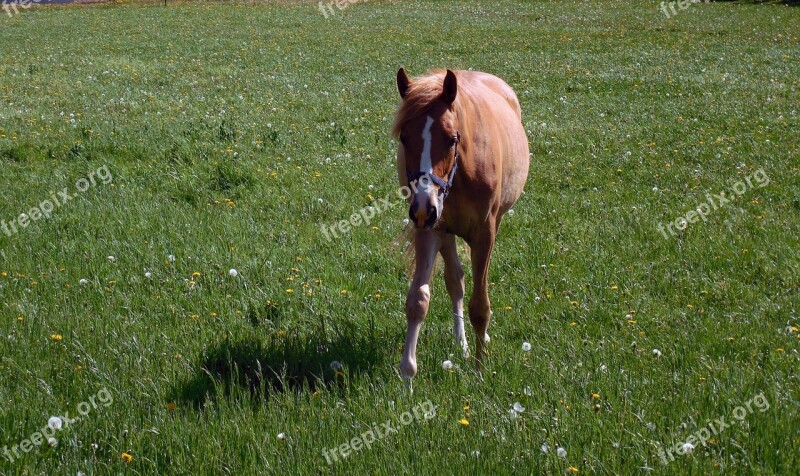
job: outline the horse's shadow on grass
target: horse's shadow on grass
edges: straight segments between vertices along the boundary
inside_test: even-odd
[[[338,332],[334,339],[320,339],[311,335],[274,335],[263,339],[251,338],[235,341],[228,338],[207,348],[203,355],[196,375],[175,390],[175,399],[200,409],[210,400],[222,395],[226,398],[247,393],[256,401],[267,398],[276,392],[288,392],[315,391],[323,388],[336,391],[344,390],[347,380],[358,374],[370,374],[373,368],[381,365],[382,354],[375,336],[349,328],[347,332]],[[331,365],[333,361],[345,363],[343,368]]]

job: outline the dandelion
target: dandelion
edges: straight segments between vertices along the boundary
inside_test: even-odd
[[[509,210],[508,210],[507,214],[509,217],[513,217],[513,216],[515,213],[516,212],[512,209],[511,209]]]
[[[112,255],[111,255],[107,257],[108,261],[112,262],[112,263],[116,262],[116,258]]]
[[[526,352],[530,351],[532,347],[530,343],[528,342],[523,342],[522,346],[522,350]]]
[[[524,412],[526,410],[525,409],[519,402],[515,402],[512,406],[512,408],[509,412],[510,416],[515,419],[519,414]]]
[[[612,291],[616,291],[618,290],[618,286],[616,285],[612,285],[611,288]]]
[[[286,289],[286,293],[291,294],[295,293],[293,292],[295,291],[291,288],[287,288],[289,289]]]
[[[58,445],[58,440],[53,437],[48,437],[47,442],[47,443],[50,447],[54,447]]]
[[[658,349],[653,349],[652,353],[654,357],[658,358],[662,356],[662,352]]]
[[[176,404],[171,402],[167,404],[167,409],[169,412],[173,412],[175,410],[176,406]]]
[[[283,441],[287,440],[286,439],[286,437],[285,433],[282,432],[277,435],[278,440]]]
[[[133,461],[133,456],[130,454],[126,452],[127,453],[122,453],[121,457],[124,462],[129,463]]]
[[[577,467],[571,466],[567,468],[566,472],[569,474],[577,474],[579,471]]]
[[[89,282],[88,280],[84,278],[79,280],[79,284],[82,286],[89,284]]]
[[[442,362],[442,368],[445,370],[450,370],[453,368],[453,364],[450,360],[446,360]]]
[[[591,396],[592,399],[596,400],[601,398],[599,393],[592,393]]]
[[[195,278],[197,278],[201,276],[201,273],[196,271],[192,273],[192,277]]]
[[[558,447],[556,452],[559,458],[566,459],[567,455],[567,451],[562,447]]]
[[[550,449],[549,445],[545,442],[541,445],[540,449],[542,454],[548,454]]]
[[[150,271],[146,271],[148,272],[145,272],[144,276],[149,279],[152,277],[152,273]]]
[[[685,442],[681,447],[681,454],[691,454],[695,448],[695,445],[692,444],[688,442]]]
[[[469,421],[464,418],[463,418],[459,420],[459,424],[462,426],[469,426]]]
[[[169,263],[173,263],[177,260],[176,259],[175,255],[169,254],[167,260],[168,258]]]
[[[778,348],[777,347],[776,352],[781,353],[785,352],[784,351],[784,349],[782,348]]]
[[[50,428],[56,430],[61,430],[63,426],[63,422],[61,418],[56,416],[52,416],[48,419],[47,426]]]
[[[230,269],[229,272],[229,276],[233,277],[234,278],[238,276],[238,271],[235,269]]]
[[[61,340],[63,339],[62,335],[58,334],[52,334],[50,337],[51,340],[57,342],[63,341]]]

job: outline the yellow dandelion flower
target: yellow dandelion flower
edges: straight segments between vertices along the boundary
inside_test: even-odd
[[[201,273],[196,271],[192,273],[192,277],[195,278],[200,277],[201,275]]]
[[[565,471],[570,474],[577,474],[579,471],[577,467],[571,466]]]
[[[54,341],[58,342],[62,341],[63,338],[62,335],[58,334],[52,334],[50,337],[51,340]]]
[[[470,410],[470,406],[469,405],[465,405],[463,408],[464,411],[468,411]]]
[[[777,347],[776,352],[781,353],[785,352],[784,351],[784,349],[782,348],[778,348]]]
[[[337,371],[336,372],[336,376],[342,378],[344,378],[345,375],[343,371],[339,370]]]
[[[128,463],[132,462],[133,458],[133,457],[131,454],[127,453],[122,453],[121,458],[124,462]]]
[[[219,315],[215,312],[211,312],[210,315],[213,318],[217,317]]]
[[[591,396],[591,398],[596,400],[601,398],[599,393],[592,393]]]
[[[171,412],[175,410],[176,406],[176,404],[174,403],[168,403],[167,406],[168,411]]]
[[[611,288],[612,291],[617,291],[619,289],[617,285],[612,285]]]
[[[348,294],[348,291],[343,289],[344,290],[341,290],[340,294],[343,295],[343,296]]]
[[[579,305],[578,301],[573,300],[572,302],[571,300],[571,304],[573,307],[577,307]]]
[[[459,419],[459,424],[462,426],[469,426],[469,421],[464,418],[463,417],[460,421]]]
[[[18,316],[17,319],[18,322],[23,322],[24,319],[23,316]]]
[[[288,288],[287,290],[286,288],[286,293],[290,294],[294,293],[294,290],[292,288]]]
[[[570,323],[571,328],[572,327],[574,327],[578,324],[577,323],[573,321],[573,322]]]
[[[0,273],[0,276],[4,278],[6,278],[8,276],[7,272],[3,271],[5,272]]]
[[[376,292],[378,293],[375,293],[374,298],[377,299],[381,299],[381,295],[382,296],[380,292]]]

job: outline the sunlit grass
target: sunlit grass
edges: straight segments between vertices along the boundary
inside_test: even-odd
[[[490,474],[637,473],[794,473],[798,463],[798,335],[800,215],[798,8],[773,5],[696,4],[670,21],[650,2],[522,2],[504,1],[356,2],[326,21],[315,4],[134,6],[33,9],[0,21],[0,220],[10,221],[105,165],[113,175],[16,233],[0,233],[0,452],[17,444],[105,388],[114,398],[56,435],[58,446],[39,445],[12,462],[0,453],[1,474],[278,474]],[[527,192],[503,224],[490,273],[493,309],[491,357],[482,378],[461,357],[451,334],[450,308],[440,271],[433,285],[433,303],[420,342],[415,395],[407,395],[396,372],[404,337],[405,262],[396,240],[407,212],[400,203],[337,240],[328,241],[320,230],[388,196],[398,200],[391,121],[398,100],[393,77],[401,65],[414,75],[442,66],[490,71],[505,79],[519,93],[533,157]],[[436,417],[409,425],[329,466],[322,454],[428,400],[436,406]],[[763,392],[770,409],[755,410],[690,455],[663,466],[658,450],[680,444],[711,421],[725,416]],[[771,179],[667,240],[657,229],[761,169]]]

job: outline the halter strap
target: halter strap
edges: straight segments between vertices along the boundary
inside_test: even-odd
[[[454,164],[449,174],[446,182],[441,178],[434,174],[420,171],[413,173],[407,172],[407,179],[409,184],[416,181],[425,176],[440,188],[439,193],[443,194],[442,201],[446,198],[453,184],[454,179],[458,169],[460,134],[457,133],[457,138],[455,146]]]

